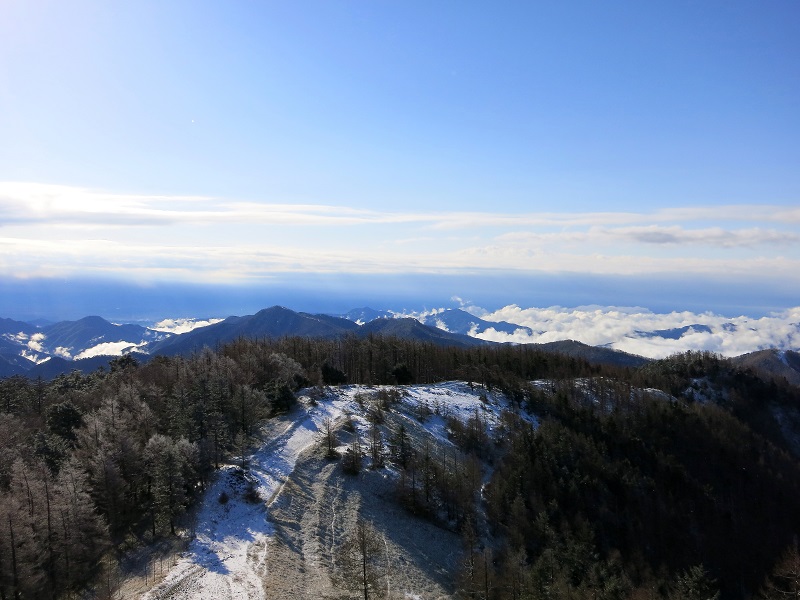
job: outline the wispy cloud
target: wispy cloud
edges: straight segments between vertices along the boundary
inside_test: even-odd
[[[552,233],[522,232],[517,231],[498,236],[498,241],[514,244],[525,244],[542,247],[557,244],[590,244],[599,245],[624,244],[713,246],[722,248],[751,247],[762,245],[790,245],[800,243],[800,234],[790,231],[782,231],[757,227],[738,229],[727,229],[720,227],[709,227],[692,229],[677,225],[668,226],[648,225],[649,226],[608,228],[598,227],[591,227],[584,231],[571,230]]]
[[[776,222],[787,224],[800,224],[800,210],[778,205],[740,205],[662,209],[650,212],[600,212],[566,213],[543,212],[511,214],[488,212],[415,212],[367,210],[338,205],[235,201],[218,198],[198,196],[124,194],[71,186],[21,182],[0,182],[0,224],[21,223],[135,225],[173,225],[179,223],[212,224],[221,222],[257,222],[302,225],[314,224],[345,225],[414,223],[441,229],[548,227],[582,227],[615,226],[689,221]],[[643,234],[656,226],[650,225],[643,229]]]
[[[773,244],[788,245],[800,242],[800,237],[797,233],[758,228],[736,229],[729,230],[719,227],[696,229],[688,229],[678,226],[665,227],[655,226],[632,228],[622,228],[601,232],[609,237],[649,244],[685,244],[717,246],[727,248],[742,246],[754,246],[764,244]]]
[[[446,273],[505,270],[526,273],[572,273],[629,275],[663,273],[690,273],[734,277],[772,277],[800,282],[800,209],[777,206],[749,206],[677,208],[647,212],[527,213],[383,211],[322,204],[273,203],[190,196],[120,194],[70,186],[0,182],[0,275],[19,277],[75,275],[112,275],[136,279],[170,279],[207,282],[264,280],[282,272],[357,273]]]

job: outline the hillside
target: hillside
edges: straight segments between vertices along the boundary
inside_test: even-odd
[[[198,532],[187,553],[159,585],[144,598],[174,599],[204,596],[261,598],[324,597],[336,593],[336,539],[349,536],[358,518],[368,518],[381,534],[388,563],[407,565],[389,576],[385,584],[398,593],[453,594],[452,581],[441,573],[454,573],[459,553],[452,551],[459,535],[413,517],[400,506],[391,506],[397,480],[370,454],[359,477],[348,477],[340,463],[326,458],[320,448],[320,433],[330,419],[336,453],[344,457],[358,435],[364,448],[368,448],[371,426],[367,413],[378,406],[380,390],[355,386],[332,390],[328,396],[314,399],[302,394],[297,408],[276,428],[280,431],[248,458],[247,476],[262,499],[267,500],[267,510],[243,499],[241,473],[234,466],[225,469],[207,495],[197,517]],[[486,406],[480,401],[481,393],[461,383],[440,386],[408,388],[394,403],[381,427],[380,461],[389,460],[388,433],[402,422],[414,438],[426,437],[438,447],[453,447],[446,435],[445,419],[451,415],[466,420],[473,411],[488,408],[487,417],[490,429],[498,427],[501,410],[509,405],[499,397]],[[424,406],[439,412],[422,423],[418,419]],[[301,553],[286,552],[286,545],[307,548]],[[223,494],[229,498],[223,505],[218,500]],[[356,428],[352,433],[343,429],[351,424]],[[277,422],[269,428],[275,433]],[[287,562],[297,569],[287,569]]]
[[[11,524],[18,545],[15,581],[9,561],[0,558],[0,583],[23,598],[64,597],[74,593],[154,598],[342,598],[366,585],[371,597],[387,588],[393,597],[484,597],[488,585],[495,600],[541,595],[546,588],[554,599],[584,597],[599,589],[617,590],[609,597],[633,600],[645,596],[668,600],[689,575],[726,600],[743,600],[757,591],[800,529],[800,511],[793,500],[800,492],[800,445],[796,445],[800,389],[741,370],[710,353],[687,353],[634,368],[597,363],[528,346],[482,345],[459,347],[371,335],[339,338],[245,338],[186,356],[161,356],[142,363],[122,358],[110,370],[57,377],[51,382],[14,377],[0,381],[0,519]],[[359,534],[369,539],[369,577],[363,580],[352,569]],[[64,515],[62,526],[43,536],[53,509]],[[0,536],[0,557],[11,557],[7,537]]]
[[[750,369],[763,376],[770,379],[784,380],[792,385],[800,386],[800,353],[788,350],[784,351],[773,349],[768,349],[754,352],[732,359],[732,363],[741,368]]]
[[[379,541],[380,552],[368,559],[377,581],[375,592],[387,589],[396,597],[456,597],[490,578],[497,598],[510,598],[505,544],[545,558],[540,545],[551,545],[555,556],[579,561],[557,567],[565,589],[596,585],[584,574],[595,558],[571,554],[591,551],[579,545],[589,543],[601,557],[612,557],[609,544],[623,551],[604,566],[613,570],[601,580],[632,592],[638,581],[628,571],[633,554],[617,545],[616,536],[645,536],[664,545],[647,550],[636,560],[665,561],[677,572],[700,561],[719,575],[729,571],[745,574],[750,586],[759,581],[752,560],[768,568],[775,555],[745,552],[738,542],[736,553],[726,553],[727,536],[713,523],[713,510],[693,486],[723,486],[720,475],[696,462],[685,449],[720,425],[730,434],[744,429],[720,416],[684,413],[685,425],[668,452],[690,472],[671,474],[689,486],[672,498],[679,506],[654,508],[652,503],[673,484],[656,476],[653,493],[640,498],[632,480],[613,493],[616,477],[652,477],[655,447],[641,447],[642,456],[632,455],[627,445],[636,441],[624,435],[611,440],[604,429],[613,422],[596,421],[591,432],[579,433],[584,416],[562,414],[544,420],[514,404],[505,396],[455,381],[438,385],[401,388],[346,387],[328,390],[322,397],[312,389],[300,395],[298,407],[265,433],[265,444],[249,457],[247,475],[267,507],[249,504],[238,467],[230,466],[210,489],[197,517],[197,536],[182,559],[144,599],[175,599],[212,595],[222,598],[334,598],[342,596],[344,576],[337,549],[356,531],[358,521],[367,522]],[[593,500],[572,498],[580,507],[577,513],[563,504],[571,494],[568,481],[530,497],[531,509],[555,500],[571,524],[550,542],[538,522],[511,521],[519,496],[508,496],[505,481],[519,478],[516,451],[500,440],[509,435],[515,440],[531,426],[538,430],[532,441],[544,460],[548,455],[580,477],[593,473]],[[441,478],[449,452],[454,465],[463,464],[463,484],[474,478],[461,500],[448,499]],[[706,456],[744,461],[740,452],[706,438]],[[666,430],[674,420],[664,399],[645,402],[645,410],[661,415],[660,429]],[[761,551],[788,543],[786,532],[767,527],[762,533]],[[424,454],[404,468],[397,432],[404,430],[409,446]],[[492,565],[471,576],[462,571],[471,554],[481,560],[492,551]],[[356,474],[347,475],[346,460],[358,438],[363,454]],[[691,519],[688,532],[679,521],[695,505],[712,518],[711,524]],[[670,524],[666,531],[636,520],[645,516],[642,510],[661,515]],[[606,513],[609,503],[628,502],[627,524]],[[464,548],[464,519],[471,513],[474,548]],[[598,392],[585,389],[575,400],[582,405],[599,403]],[[601,441],[613,449],[606,465],[593,444]],[[614,460],[632,460],[625,473],[614,473]],[[777,512],[800,524],[795,510],[783,505]],[[326,458],[326,435],[332,436],[336,459]],[[550,475],[540,471],[529,483],[542,486]],[[699,549],[682,557],[678,549],[699,542]],[[536,586],[538,560],[525,586]],[[588,539],[573,538],[587,533],[573,529],[576,523],[592,532]],[[796,469],[779,460],[769,468]],[[734,590],[722,583],[725,597],[735,597]],[[757,452],[770,454],[769,447],[756,443]],[[764,502],[765,488],[752,502]],[[474,492],[485,498],[472,506]],[[736,539],[755,534],[747,528]],[[557,518],[551,505],[548,519]],[[763,528],[768,522],[755,517]],[[374,451],[376,430],[379,447]],[[412,483],[412,467],[418,480]]]
[[[624,367],[640,367],[648,363],[650,359],[630,354],[614,349],[591,346],[572,340],[566,340],[532,345],[547,351],[581,359],[594,364],[600,364]]]

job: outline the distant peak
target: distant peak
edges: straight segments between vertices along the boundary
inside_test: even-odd
[[[111,323],[102,317],[95,315],[84,317],[77,321],[77,323],[86,324],[91,324],[89,323],[98,324],[109,324]]]
[[[293,313],[296,312],[284,306],[278,305],[273,305],[273,306],[259,310],[257,314],[264,314],[274,312],[288,312]]]

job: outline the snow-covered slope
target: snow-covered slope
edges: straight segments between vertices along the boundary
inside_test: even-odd
[[[225,467],[207,492],[197,518],[197,531],[187,553],[170,572],[161,584],[143,597],[148,599],[167,598],[257,599],[266,598],[262,585],[264,558],[271,529],[268,519],[268,505],[279,492],[303,450],[315,443],[324,418],[339,419],[346,407],[353,404],[352,399],[344,394],[312,408],[302,406],[286,420],[286,428],[276,437],[269,440],[247,459],[250,468],[245,472],[233,465]],[[247,497],[251,486],[258,495]]]
[[[278,496],[302,453],[321,441],[321,430],[325,419],[341,422],[346,418],[352,420],[362,439],[366,438],[368,425],[364,398],[372,395],[378,388],[363,386],[346,386],[329,390],[329,396],[315,402],[301,396],[299,406],[282,420],[282,430],[265,440],[262,446],[247,458],[248,469],[244,471],[237,465],[224,467],[207,492],[197,515],[196,535],[185,554],[160,584],[142,597],[148,599],[212,598],[216,600],[269,598],[262,585],[265,573],[265,562],[273,529],[270,523],[270,505]],[[437,385],[405,386],[392,410],[406,417],[422,421],[423,427],[438,440],[449,444],[446,421],[449,416],[465,421],[477,413],[491,433],[499,424],[502,411],[511,408],[504,396],[473,387],[463,382],[450,382]]]

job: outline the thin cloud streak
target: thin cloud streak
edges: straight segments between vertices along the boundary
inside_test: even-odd
[[[258,222],[300,225],[354,225],[415,223],[435,229],[464,229],[494,227],[581,227],[614,226],[707,220],[779,222],[785,224],[800,224],[800,210],[777,205],[773,206],[734,205],[721,207],[675,208],[646,213],[618,212],[501,214],[485,212],[400,212],[365,210],[335,205],[229,201],[211,197],[121,194],[105,192],[70,186],[17,182],[0,182],[0,224],[26,223],[108,225],[135,226],[160,225],[167,226],[179,223],[214,224],[221,222],[244,223]]]
[[[750,247],[761,245],[790,245],[800,243],[800,234],[756,227],[744,229],[726,229],[718,227],[691,229],[676,225],[667,227],[651,225],[642,227],[605,228],[593,227],[586,231],[569,231],[553,233],[513,232],[499,236],[497,240],[515,244],[523,243],[540,247],[555,244],[601,244],[606,245],[624,243],[655,245],[703,245],[723,248]]]
[[[628,255],[616,256],[597,254],[522,251],[510,246],[494,246],[470,248],[455,252],[432,252],[416,249],[401,253],[373,249],[366,254],[361,248],[312,248],[307,246],[253,245],[224,246],[220,245],[138,244],[99,239],[89,240],[24,240],[13,238],[0,238],[0,274],[15,276],[22,273],[27,277],[88,273],[163,279],[197,280],[209,283],[216,281],[247,281],[286,272],[348,273],[452,273],[502,269],[517,272],[548,273],[589,273],[611,275],[649,275],[655,273],[682,273],[795,278],[800,271],[800,260],[783,258],[716,259],[712,258],[663,258]]]

